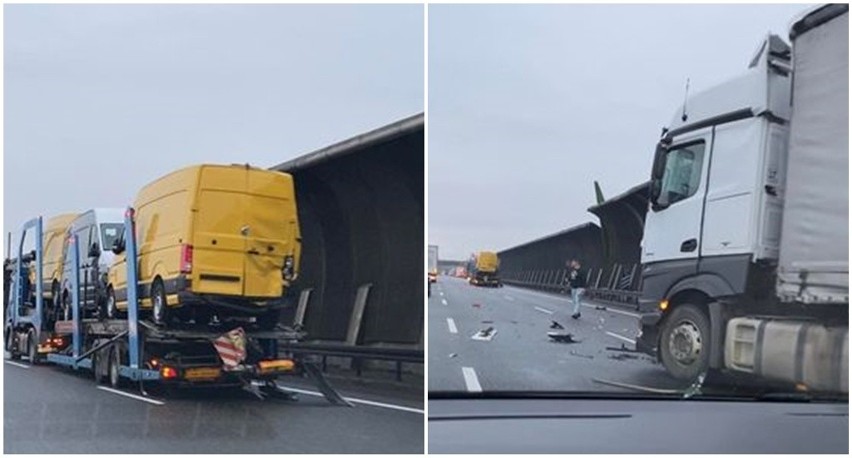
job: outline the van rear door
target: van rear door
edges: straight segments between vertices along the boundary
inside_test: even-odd
[[[243,209],[246,249],[244,287],[244,295],[248,297],[276,297],[282,295],[282,272],[285,256],[295,253],[294,245],[298,236],[296,207],[292,177],[286,174],[254,169],[246,169],[246,189]]]
[[[193,291],[201,293],[242,296],[244,285],[244,259],[246,255],[246,244],[242,231],[244,227],[245,195],[245,173],[231,167],[202,167],[198,193],[194,210],[194,231],[192,254]]]

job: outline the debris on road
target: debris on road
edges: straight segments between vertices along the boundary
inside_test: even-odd
[[[481,322],[481,323],[486,324],[492,324],[493,322],[493,320],[484,320],[482,321]]]
[[[490,341],[496,335],[496,331],[493,326],[484,329],[479,331],[472,336],[471,339],[474,340]]]
[[[573,334],[569,333],[548,332],[547,334],[549,338],[555,342],[562,343],[578,343],[581,342],[573,338]]]
[[[550,329],[564,329],[564,327],[559,323],[555,321],[552,321],[550,327]]]
[[[633,353],[643,353],[635,349],[630,349],[626,347],[624,343],[622,343],[620,347],[607,347],[604,349],[611,351],[615,351]]]
[[[604,306],[598,305],[596,307],[595,305],[595,310],[604,310],[604,311],[608,309]]]
[[[588,355],[579,353],[573,350],[570,353],[571,355],[580,357],[588,359],[594,359],[594,356],[592,355]]]
[[[457,353],[452,353],[448,355],[449,358],[453,358],[457,357]]]
[[[640,358],[638,357],[640,356],[626,353],[621,353],[619,354],[613,355],[609,355],[608,358],[610,359],[622,361],[623,360],[636,360]]]
[[[682,392],[680,390],[670,389],[665,389],[636,385],[620,382],[611,381],[602,379],[593,378],[592,380],[597,383],[612,386],[646,392],[660,394],[679,394]]]
[[[474,303],[473,302],[472,307],[477,308],[481,308],[481,304],[478,303]]]

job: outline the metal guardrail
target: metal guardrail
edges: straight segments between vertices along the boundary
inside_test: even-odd
[[[402,381],[402,363],[424,364],[424,350],[418,349],[371,347],[332,343],[289,342],[279,344],[279,350],[290,352],[295,354],[314,355],[322,357],[322,369],[324,373],[327,369],[327,356],[351,358],[357,374],[360,378],[362,372],[362,360],[380,360],[396,362],[396,381]]]
[[[615,264],[607,268],[590,269],[585,272],[587,281],[586,296],[599,301],[622,305],[638,307],[638,301],[641,290],[641,264]],[[567,292],[565,281],[568,274],[568,269],[534,269],[530,270],[503,272],[503,282],[507,284],[545,291],[554,292]]]

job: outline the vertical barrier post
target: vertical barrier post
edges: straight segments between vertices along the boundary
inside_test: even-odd
[[[137,249],[135,236],[134,211],[132,207],[128,207],[125,213],[124,223],[126,252],[127,288],[129,345],[128,349],[129,355],[129,365],[132,371],[134,371],[139,368],[140,352],[140,344],[138,332],[138,274],[137,270],[138,266]]]

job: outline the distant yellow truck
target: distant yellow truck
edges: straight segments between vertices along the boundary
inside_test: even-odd
[[[499,278],[499,259],[496,253],[488,251],[481,251],[473,256],[468,265],[469,283],[476,286],[485,286],[502,287],[502,283]]]

